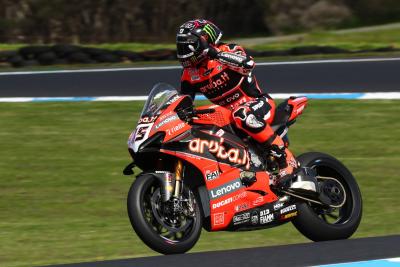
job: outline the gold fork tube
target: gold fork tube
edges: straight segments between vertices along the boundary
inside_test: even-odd
[[[178,160],[175,167],[175,186],[174,197],[179,197],[181,189],[182,173],[183,169],[183,165],[181,161],[179,160]]]

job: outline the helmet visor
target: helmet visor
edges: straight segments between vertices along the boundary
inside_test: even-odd
[[[198,37],[190,34],[178,34],[177,37],[177,57],[180,59],[185,59],[195,55],[195,51],[197,51],[200,45],[200,43]]]

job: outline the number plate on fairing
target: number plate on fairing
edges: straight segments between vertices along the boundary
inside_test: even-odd
[[[150,131],[154,123],[149,123],[147,124],[139,124],[136,129],[131,135],[128,140],[128,147],[132,149],[135,153],[137,152],[140,146],[149,136]]]

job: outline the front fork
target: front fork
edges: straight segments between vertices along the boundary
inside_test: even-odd
[[[162,195],[162,201],[165,202],[169,201],[172,198],[176,199],[180,199],[182,191],[183,173],[183,165],[182,161],[178,160],[175,165],[174,168],[174,173],[173,173],[166,171],[156,171],[156,176],[162,183],[161,191]],[[157,166],[161,169],[163,169],[163,167],[161,166]]]
[[[179,198],[179,197],[181,194],[183,170],[183,165],[181,160],[177,160],[175,167],[175,183],[174,194],[173,194],[175,198]]]

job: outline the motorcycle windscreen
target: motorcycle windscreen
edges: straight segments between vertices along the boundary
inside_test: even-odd
[[[153,88],[150,93],[142,111],[141,116],[142,117],[149,117],[158,116],[162,109],[164,109],[167,105],[168,101],[170,100],[178,94],[177,90],[172,86],[168,84],[164,83],[157,83]]]

